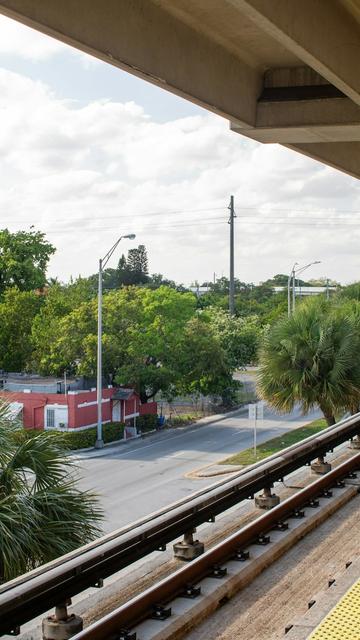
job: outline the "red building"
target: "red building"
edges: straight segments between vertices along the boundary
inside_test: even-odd
[[[97,425],[97,405],[96,390],[76,390],[65,393],[49,393],[27,389],[20,391],[0,391],[0,396],[10,403],[13,415],[22,415],[23,427],[28,428],[43,429],[78,430]],[[157,413],[157,404],[152,402],[142,406],[138,395],[133,389],[108,387],[103,389],[102,400],[102,413],[103,423],[110,422],[123,422],[128,425],[134,425],[136,418],[140,415]]]

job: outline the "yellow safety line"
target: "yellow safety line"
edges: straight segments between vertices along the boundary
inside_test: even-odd
[[[341,599],[309,637],[309,640],[360,640],[360,580],[358,580]]]

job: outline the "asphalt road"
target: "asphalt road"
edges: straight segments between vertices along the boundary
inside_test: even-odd
[[[222,460],[229,455],[253,445],[253,425],[244,413],[239,413],[223,420],[199,427],[160,432],[153,437],[123,445],[118,445],[98,451],[85,452],[75,456],[78,462],[81,476],[80,484],[81,488],[95,490],[99,495],[106,517],[104,525],[105,531],[110,531],[123,526],[219,480],[219,477],[190,479],[186,476],[189,472]],[[287,416],[279,416],[265,408],[264,421],[257,426],[257,439],[258,443],[302,425],[319,416],[319,411],[303,417],[298,410]]]

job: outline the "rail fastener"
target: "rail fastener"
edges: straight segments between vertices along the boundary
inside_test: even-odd
[[[213,522],[216,516],[274,483],[279,477],[283,477],[326,453],[330,449],[357,435],[360,431],[360,414],[356,414],[295,445],[288,448],[232,476],[175,503],[163,509],[81,548],[0,586],[0,635],[11,632],[14,628],[14,622],[19,626],[81,592],[169,543],[205,522]]]
[[[277,522],[283,521],[304,505],[315,499],[325,489],[333,486],[337,480],[345,477],[350,470],[360,468],[360,453],[359,453],[318,479],[283,502],[272,510],[266,512],[237,532],[233,534],[192,562],[179,569],[143,593],[138,595],[101,620],[95,623],[75,636],[73,640],[108,640],[116,633],[119,627],[125,627],[133,629],[144,620],[150,616],[155,602],[162,602],[166,607],[182,593],[185,585],[189,583],[199,585],[204,578],[209,577],[209,572],[216,566],[222,569],[227,569],[223,565],[233,558],[237,550],[246,548],[275,527]],[[315,601],[310,601],[308,607],[314,606]]]

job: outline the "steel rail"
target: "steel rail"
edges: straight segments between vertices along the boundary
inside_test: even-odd
[[[359,433],[360,429],[360,415],[356,414],[325,430],[254,465],[232,477],[175,503],[157,513],[96,541],[1,586],[0,591],[0,634],[9,633],[15,624],[21,625],[69,598],[96,584],[100,581],[179,537],[204,522],[213,520],[217,515],[280,479]]]
[[[204,554],[121,606],[106,616],[74,636],[74,640],[105,640],[109,638],[118,636],[123,629],[131,629],[148,617],[154,612],[154,608],[159,605],[165,605],[186,591],[189,585],[196,585],[204,578],[209,576],[214,566],[218,566],[235,557],[236,553],[239,549],[243,550],[252,543],[261,535],[268,533],[276,524],[285,520],[291,516],[294,511],[304,507],[311,500],[318,497],[325,489],[329,489],[351,472],[360,469],[360,453],[354,456],[311,484],[287,499],[278,506],[267,512],[226,539]]]

